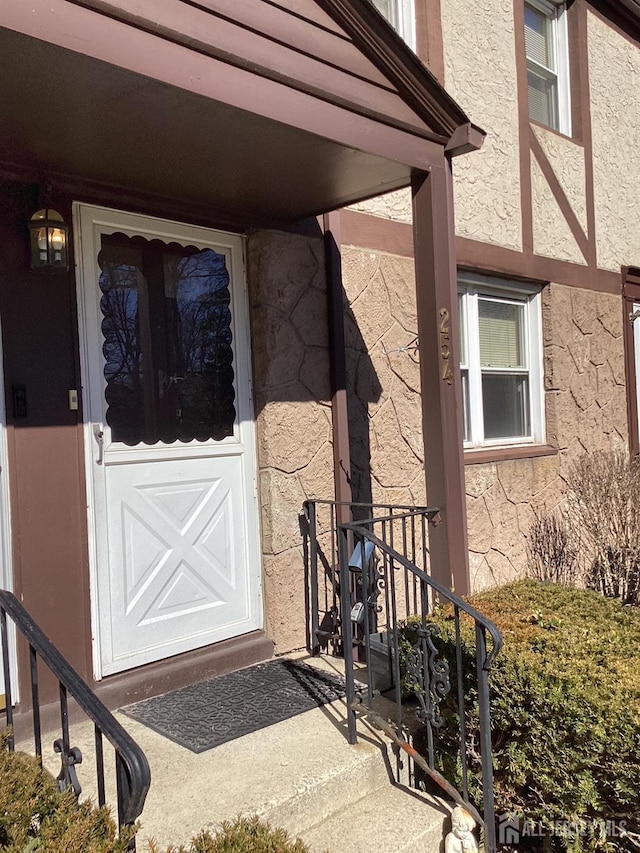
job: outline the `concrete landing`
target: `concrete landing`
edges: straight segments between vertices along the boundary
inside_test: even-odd
[[[116,711],[117,718],[144,750],[151,768],[151,787],[142,816],[137,849],[144,852],[147,839],[154,838],[162,849],[169,844],[186,844],[201,828],[215,831],[220,822],[244,814],[256,814],[308,842],[314,853],[360,853],[364,846],[373,853],[437,853],[443,839],[443,823],[450,813],[446,805],[436,800],[392,785],[387,747],[362,719],[358,721],[359,743],[350,746],[346,740],[346,709],[343,701],[313,710],[197,755]],[[84,796],[95,796],[93,724],[83,723],[71,727],[71,744],[80,748],[84,758],[79,774]],[[50,748],[55,735],[43,738],[46,765],[57,775],[60,763]],[[105,749],[105,765],[108,770],[107,801],[115,803],[111,749]],[[330,659],[319,665],[326,670],[338,665]]]

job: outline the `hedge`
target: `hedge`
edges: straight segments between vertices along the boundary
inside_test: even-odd
[[[0,850],[4,853],[31,853],[36,850],[51,853],[125,853],[133,831],[125,830],[119,835],[107,808],[96,808],[89,802],[77,803],[72,791],[60,793],[53,777],[41,768],[35,758],[21,753],[8,752],[5,735],[0,734]]]
[[[473,596],[469,602],[500,627],[505,643],[490,674],[496,815],[508,814],[540,823],[549,830],[571,825],[595,827],[600,821],[615,821],[631,834],[640,832],[640,611],[585,590],[528,580],[514,583]],[[443,706],[445,723],[439,743],[439,769],[460,779],[455,660],[455,635],[452,614],[444,608],[433,617],[440,628],[440,644],[452,668],[452,689]],[[479,737],[473,624],[466,618],[462,624],[465,693],[470,699],[466,713],[468,741],[472,772],[471,797],[480,800],[480,763],[476,751]],[[605,838],[574,835],[570,830],[565,839],[556,839],[557,846],[579,850],[606,848],[611,844]],[[413,642],[416,625],[410,622],[404,629],[405,645]],[[622,844],[637,850],[628,836]]]

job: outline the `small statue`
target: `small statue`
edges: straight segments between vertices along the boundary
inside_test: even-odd
[[[478,844],[474,834],[476,823],[469,813],[461,806],[457,806],[452,810],[451,821],[452,830],[447,835],[445,841],[445,853],[478,853]]]

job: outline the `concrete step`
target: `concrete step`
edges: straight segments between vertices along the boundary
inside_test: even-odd
[[[389,782],[380,745],[365,741],[349,747],[343,733],[343,709],[339,706],[314,710],[196,755],[129,720],[123,722],[145,752],[151,767],[152,785],[142,817],[141,839],[152,836],[163,843],[184,843],[199,829],[215,830],[221,821],[231,819],[240,814],[255,814],[296,835],[329,816],[338,804],[349,803]]]
[[[392,787],[388,747],[363,719],[358,721],[359,742],[352,746],[346,742],[346,704],[341,701],[313,710],[197,755],[117,711],[116,716],[144,751],[151,767],[151,786],[143,812],[137,850],[144,851],[149,838],[155,838],[161,850],[170,844],[185,844],[203,828],[215,832],[221,822],[242,815],[257,815],[295,836],[307,837],[315,850],[346,853],[374,845],[382,853],[413,851],[413,838],[420,839],[421,853],[425,853],[425,835],[433,832],[434,853],[442,838],[442,806],[430,804],[416,793]],[[84,796],[95,797],[95,773],[92,723],[84,722],[72,726],[70,743],[82,751],[83,761],[78,770]],[[105,748],[107,802],[116,803],[112,754]],[[60,765],[50,746],[55,735],[43,737],[45,766],[56,776]],[[321,667],[334,669],[332,662],[319,663]],[[389,846],[394,838],[406,846]],[[370,827],[374,819],[377,827],[373,836]]]
[[[403,787],[387,784],[335,813],[320,823],[302,833],[302,837],[313,853],[322,853],[327,850],[333,853],[362,853],[364,848],[371,853],[439,853],[450,812],[445,806],[415,791]]]

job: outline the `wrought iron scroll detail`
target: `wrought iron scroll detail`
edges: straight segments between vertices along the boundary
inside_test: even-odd
[[[419,626],[417,633],[417,641],[407,656],[406,664],[409,683],[418,700],[420,707],[417,713],[418,718],[436,728],[442,727],[444,720],[440,712],[440,705],[451,689],[448,661],[442,655],[432,639],[441,633],[436,625],[428,624]]]
[[[69,747],[65,749],[63,740],[61,738],[54,741],[53,747],[55,752],[61,755],[61,768],[56,780],[61,793],[71,787],[77,799],[82,791],[76,771],[75,766],[82,763],[82,754],[79,748],[75,747]]]

